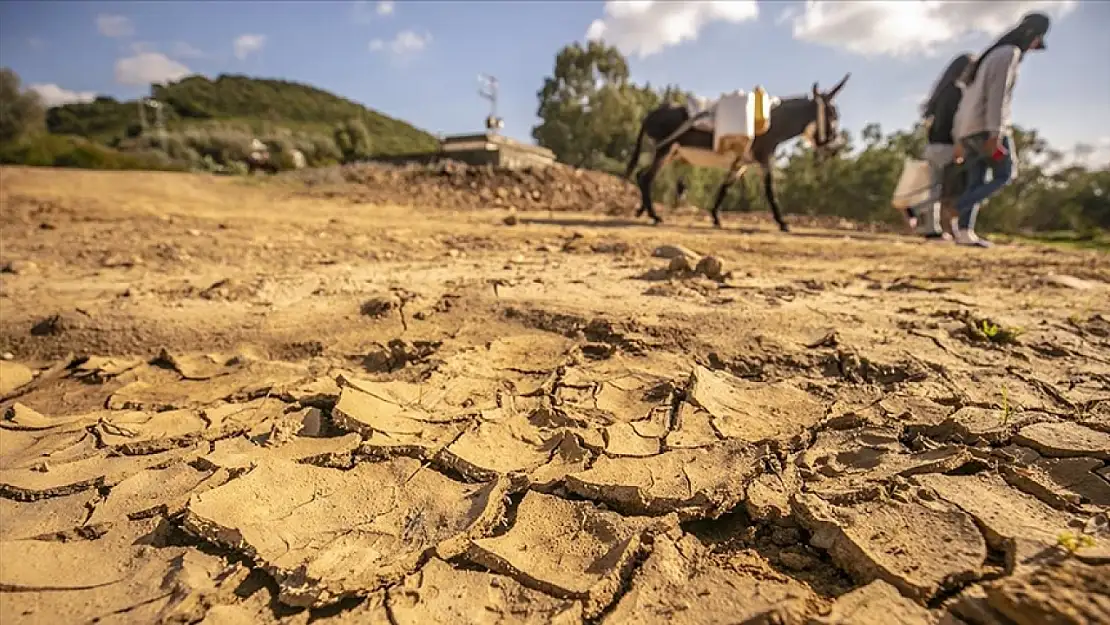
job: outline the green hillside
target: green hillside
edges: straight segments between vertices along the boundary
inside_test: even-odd
[[[240,75],[221,75],[214,80],[201,76],[190,76],[178,82],[153,86],[153,97],[164,104],[163,113],[167,128],[176,134],[196,129],[208,132],[222,128],[272,135],[296,133],[300,137],[334,137],[336,127],[358,119],[369,134],[369,153],[386,155],[433,150],[438,145],[437,140],[430,134],[413,126],[326,91],[291,81],[252,78]],[[121,102],[106,96],[89,103],[72,104],[48,109],[46,119],[47,129],[54,134],[75,135],[113,146],[139,135],[138,104],[135,100]]]

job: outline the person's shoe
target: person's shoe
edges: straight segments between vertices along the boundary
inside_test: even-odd
[[[924,240],[927,242],[946,242],[952,240],[952,236],[945,232],[941,232],[939,233],[931,233],[923,235]]]
[[[957,245],[981,247],[985,248],[993,246],[990,242],[977,236],[973,230],[956,230],[955,241]]]
[[[918,224],[918,220],[914,213],[912,209],[908,208],[903,211],[903,216],[910,231],[915,231]]]

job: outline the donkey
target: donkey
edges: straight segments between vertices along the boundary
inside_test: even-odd
[[[714,226],[720,228],[720,206],[730,186],[742,177],[748,166],[758,164],[762,170],[766,197],[781,232],[790,231],[774,195],[772,168],[774,153],[779,145],[802,134],[814,145],[819,160],[834,155],[845,146],[839,130],[839,114],[833,101],[850,77],[849,73],[828,92],[820,92],[817,82],[813,85],[811,95],[784,99],[771,109],[769,132],[755,138],[746,154],[735,157],[725,169],[728,173],[717,193],[712,210]],[[655,211],[650,194],[653,181],[663,166],[672,160],[691,162],[687,151],[708,153],[713,151],[713,132],[690,124],[691,116],[687,107],[665,104],[645,115],[625,177],[630,180],[636,168],[645,134],[655,145],[652,164],[641,173],[638,180],[642,201],[637,218],[646,211],[656,225],[663,221]]]

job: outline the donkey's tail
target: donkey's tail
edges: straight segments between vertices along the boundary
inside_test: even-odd
[[[641,122],[641,127],[626,170],[625,175],[625,179],[631,179],[633,174],[640,159],[642,145],[646,127],[646,118]]]

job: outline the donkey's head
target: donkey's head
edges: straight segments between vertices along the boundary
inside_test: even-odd
[[[839,126],[839,114],[834,99],[842,89],[849,78],[851,73],[847,73],[833,88],[826,92],[822,92],[816,82],[813,85],[810,100],[810,121],[807,126],[804,134],[815,149],[819,158],[833,156],[845,147],[845,141],[841,134]]]

